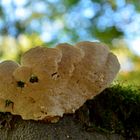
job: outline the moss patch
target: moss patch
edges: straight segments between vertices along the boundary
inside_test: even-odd
[[[117,133],[129,138],[133,137],[134,138],[140,138],[140,90],[138,87],[126,86],[125,86],[118,84],[104,90],[101,94],[98,95],[92,100],[87,101],[76,113],[76,117],[85,123],[86,129],[89,131],[96,131],[94,130],[102,131],[110,133]]]

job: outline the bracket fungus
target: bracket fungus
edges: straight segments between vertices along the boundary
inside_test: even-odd
[[[112,82],[119,70],[120,66],[117,57],[109,51],[109,50],[104,44],[92,42],[84,41],[86,42],[80,42],[73,46],[65,43],[58,45],[54,48],[35,47],[26,52],[21,58],[21,64],[18,64],[12,61],[5,61],[0,64],[0,111],[5,112],[11,112],[12,114],[19,115],[26,120],[32,119],[33,120],[42,120],[55,121],[57,117],[62,117],[66,113],[72,113],[83,105],[85,101],[92,98],[98,94],[106,88]]]

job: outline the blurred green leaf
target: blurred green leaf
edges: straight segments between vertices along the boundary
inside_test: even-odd
[[[93,35],[97,37],[96,38],[103,42],[110,44],[111,44],[112,40],[115,38],[117,38],[123,36],[123,32],[119,31],[114,25],[113,27],[107,28],[103,31],[100,30],[96,28],[97,29],[93,29]]]
[[[64,4],[65,5],[69,7],[76,5],[80,0],[62,0],[62,1]]]

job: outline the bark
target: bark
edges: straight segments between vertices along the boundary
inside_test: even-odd
[[[66,115],[62,118],[61,118],[59,122],[54,124],[50,123],[41,122],[33,121],[27,121],[23,120],[18,116],[13,116],[6,113],[7,114],[1,114],[1,123],[0,136],[0,140],[109,140],[107,139],[114,140],[123,140],[123,137],[119,135],[115,134],[109,134],[101,133],[91,130],[93,131],[88,131],[85,126],[82,122],[76,119],[75,115]]]

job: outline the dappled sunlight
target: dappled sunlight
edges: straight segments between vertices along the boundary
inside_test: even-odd
[[[131,48],[127,47],[127,42],[128,44],[127,40],[118,39],[114,39],[112,43],[114,47],[112,51],[116,54],[119,60],[121,67],[120,71],[116,79],[117,80],[124,83],[129,84],[133,84],[138,85],[140,82],[140,56],[138,56],[133,52]]]
[[[132,40],[127,42],[131,43],[129,44],[128,44],[131,50],[136,54],[140,56],[140,36],[138,37],[136,37]]]
[[[2,42],[1,40],[0,44],[1,48],[0,46],[1,55],[1,60],[10,59],[15,60],[17,56],[18,53],[17,42],[15,39],[15,38],[8,36],[5,36],[1,37]]]
[[[35,35],[31,35],[31,36],[23,34],[21,34],[16,40],[14,37],[10,36],[1,36],[0,39],[1,40],[0,45],[1,59],[0,61],[3,61],[9,59],[7,60],[12,60],[19,61],[20,58],[23,53],[33,47],[37,46],[37,43],[39,47],[39,45],[43,45],[43,41],[38,37],[40,36]]]

